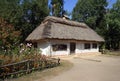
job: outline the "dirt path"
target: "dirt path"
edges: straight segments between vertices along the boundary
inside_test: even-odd
[[[72,68],[69,70],[65,72],[64,72],[57,76],[50,79],[46,79],[46,81],[49,81],[47,80],[52,81],[120,81],[120,57],[114,57],[98,56],[94,56],[96,57],[82,58],[77,57],[72,59],[67,59],[69,60],[74,64],[73,68]]]

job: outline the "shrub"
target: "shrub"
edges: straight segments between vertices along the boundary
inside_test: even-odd
[[[23,60],[32,59],[36,59],[40,58],[41,55],[38,51],[38,50],[32,47],[32,44],[25,44],[27,45],[23,44],[19,44],[21,45],[15,47],[14,49],[4,50],[0,52],[1,53],[0,56],[0,65],[5,64],[13,63],[18,62]]]

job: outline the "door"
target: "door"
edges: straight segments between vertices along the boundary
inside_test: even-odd
[[[75,54],[76,44],[77,43],[71,42],[70,45],[70,54]]]

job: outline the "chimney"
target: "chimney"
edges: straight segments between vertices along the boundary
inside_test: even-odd
[[[69,19],[67,20],[71,19],[66,15],[63,15],[63,19]]]

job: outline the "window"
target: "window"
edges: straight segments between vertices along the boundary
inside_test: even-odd
[[[84,49],[90,49],[90,43],[85,43],[84,45]]]
[[[97,45],[98,44],[94,43],[92,44],[92,48],[97,49]]]
[[[37,46],[37,42],[34,42],[33,44],[34,48],[35,48],[39,47]]]
[[[55,44],[53,45],[52,46],[52,50],[54,51],[67,50],[67,45],[63,44]]]

